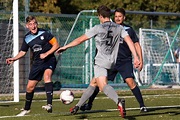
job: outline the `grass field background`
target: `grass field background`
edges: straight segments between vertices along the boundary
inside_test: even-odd
[[[90,111],[83,112],[79,110],[77,114],[76,115],[72,115],[69,113],[69,109],[75,105],[78,101],[83,91],[79,90],[73,90],[73,91],[75,95],[75,99],[73,103],[69,105],[65,105],[60,102],[59,99],[59,95],[62,91],[55,91],[54,93],[53,108],[53,113],[47,113],[46,111],[42,110],[41,106],[46,104],[46,100],[45,92],[35,93],[33,102],[31,108],[31,113],[26,116],[20,117],[16,117],[16,113],[17,115],[19,113],[21,108],[23,108],[24,104],[25,95],[23,93],[20,97],[20,102],[16,103],[0,103],[0,120],[56,120],[74,120],[78,119],[87,120],[118,120],[122,119],[129,120],[159,120],[157,119],[166,120],[180,120],[180,89],[149,89],[143,90],[145,89],[141,90],[143,95],[144,101],[149,110],[149,112],[145,113],[140,113],[139,106],[135,98],[132,94],[130,90],[123,90],[117,91],[119,96],[125,98],[126,102],[126,106],[127,114],[126,118],[121,118],[121,116],[119,116],[119,112],[115,103],[110,99],[106,97],[103,93],[99,93],[96,99],[93,104],[92,110]]]

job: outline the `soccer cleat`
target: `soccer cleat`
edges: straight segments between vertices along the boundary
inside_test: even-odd
[[[52,105],[51,104],[47,104],[49,105],[42,106],[42,109],[46,110],[48,113],[52,113]]]
[[[29,113],[30,113],[30,110],[23,110],[18,114],[15,116],[24,116]]]
[[[118,108],[120,112],[121,117],[124,118],[126,116],[125,103],[125,99],[120,99],[119,97],[118,102]]]
[[[92,104],[89,104],[87,103],[82,106],[80,108],[81,111],[90,110],[91,110],[92,106]]]
[[[148,112],[147,108],[144,106],[142,107],[140,107],[140,111],[141,113],[146,112]]]
[[[79,109],[79,106],[74,106],[76,107],[70,108],[70,113],[74,115],[75,114],[76,114]]]

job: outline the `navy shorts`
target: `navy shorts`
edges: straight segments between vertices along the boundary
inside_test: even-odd
[[[133,67],[132,60],[127,60],[125,61],[118,61],[113,69],[109,70],[108,71],[108,80],[113,81],[114,81],[115,78],[118,72],[119,72],[119,73],[123,79],[125,83],[125,79],[128,78],[134,78]]]
[[[44,71],[47,69],[51,69],[54,73],[54,71],[56,67],[57,62],[55,57],[51,57],[50,59],[45,62],[41,64],[33,64],[30,71],[29,76],[29,80],[34,80],[41,81],[44,74]]]

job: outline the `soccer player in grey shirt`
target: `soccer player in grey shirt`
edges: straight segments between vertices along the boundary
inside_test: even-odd
[[[144,103],[141,92],[139,88],[134,79],[135,78],[133,72],[132,56],[128,46],[125,41],[124,43],[120,43],[119,48],[119,50],[117,58],[115,67],[112,70],[108,71],[108,80],[113,82],[118,72],[120,74],[124,81],[129,87],[136,98],[140,106],[140,112],[147,112],[148,110],[144,104]],[[122,8],[117,8],[114,13],[114,21],[118,24],[123,26],[126,31],[127,31],[133,42],[135,47],[140,61],[140,66],[139,64],[138,70],[141,71],[143,66],[143,62],[142,51],[141,47],[139,43],[139,40],[135,32],[132,27],[126,24],[124,24],[125,16],[126,13],[124,9]],[[92,104],[99,91],[99,89],[100,88],[96,87],[95,91],[89,99],[88,102],[80,107],[80,110],[84,111],[87,110],[91,110],[93,104]]]
[[[97,53],[95,57],[94,69],[94,73],[95,77],[93,78],[94,82],[91,82],[91,83],[85,92],[84,92],[76,106],[69,110],[72,114],[76,114],[79,109],[85,102],[93,93],[95,89],[96,86],[98,86],[100,90],[101,91],[102,91],[117,104],[119,110],[121,115],[121,117],[125,117],[126,113],[125,108],[123,104],[124,103],[124,99],[120,99],[115,91],[111,86],[107,84],[107,74],[108,70],[112,69],[114,66],[116,62],[119,45],[120,42],[122,42],[120,38],[124,38],[124,40],[128,45],[133,55],[134,59],[134,67],[136,68],[138,67],[140,63],[133,43],[131,39],[127,33],[122,26],[118,25],[113,22],[110,21],[111,10],[107,7],[103,5],[97,8],[98,17],[101,23],[102,24],[96,25],[88,31],[83,35],[75,39],[75,40],[68,44],[60,48],[55,52],[59,53],[62,52],[69,48],[76,46],[87,40],[88,40],[93,37],[95,38]]]

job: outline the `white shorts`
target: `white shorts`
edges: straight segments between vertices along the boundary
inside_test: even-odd
[[[98,65],[94,65],[94,77],[96,78],[102,76],[103,76],[107,77],[107,69],[99,66]]]

